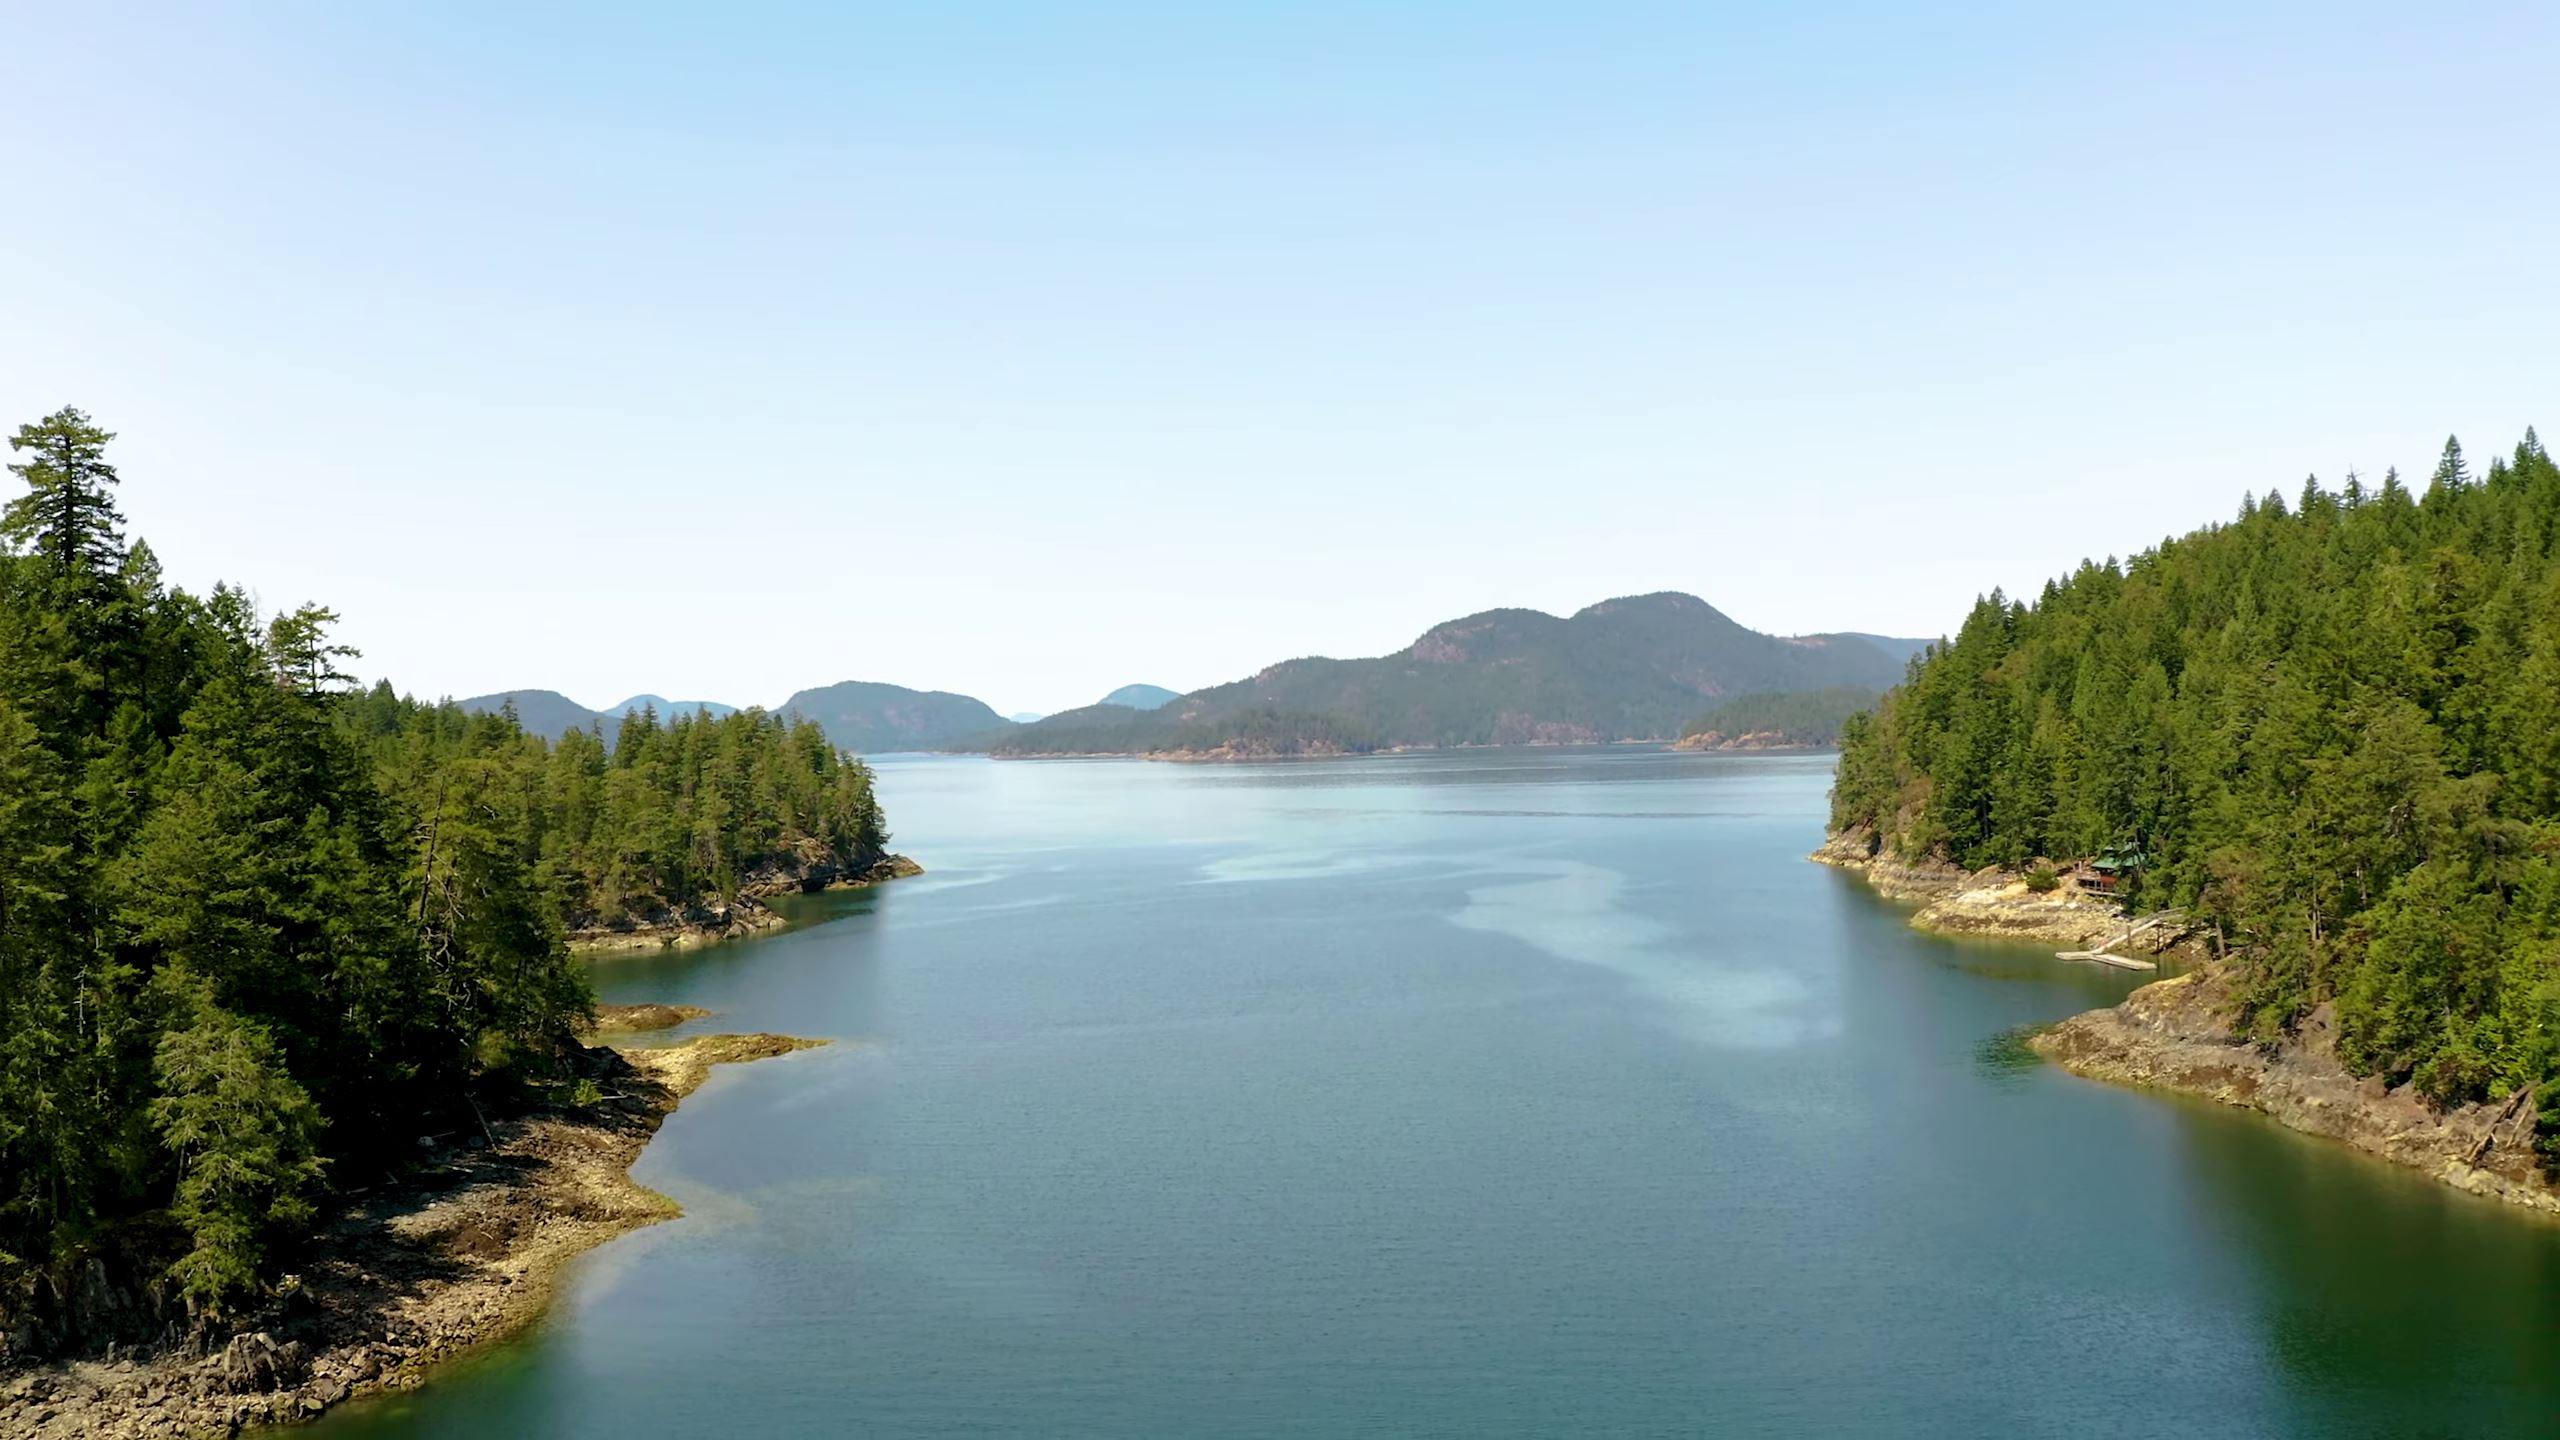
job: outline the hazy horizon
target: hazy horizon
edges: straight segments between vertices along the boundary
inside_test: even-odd
[[[2518,337],[2554,306],[2559,126],[2524,60],[2560,41],[2560,18],[2534,7],[2158,7],[2108,14],[1997,6],[1954,16],[1741,7],[1295,9],[1283,16],[1131,4],[1057,13],[768,6],[730,14],[274,7],[245,12],[108,5],[19,17],[0,136],[22,215],[0,243],[0,426],[75,403],[116,433],[125,510],[177,582],[335,606],[365,673],[426,697],[540,686],[587,701],[647,691],[750,703],[847,677],[976,695],[1002,712],[1066,710],[1131,681],[1191,690],[1294,656],[1391,654],[1436,621],[1504,605],[1564,614],[1609,596],[1679,589],[1767,633],[1940,634],[1973,599],[2231,516],[2243,493],[2429,469],[2450,430],[2481,465],[2550,413],[2560,365]]]

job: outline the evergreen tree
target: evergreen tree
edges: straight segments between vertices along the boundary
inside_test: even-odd
[[[120,523],[108,489],[119,480],[103,454],[113,435],[96,427],[82,411],[67,407],[40,421],[20,426],[10,442],[13,451],[28,453],[29,458],[8,467],[31,487],[29,493],[10,502],[0,513],[0,536],[16,544],[32,546],[58,578],[92,577],[113,572],[123,551]]]

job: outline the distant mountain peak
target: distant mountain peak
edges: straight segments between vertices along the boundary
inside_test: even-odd
[[[1629,612],[1654,611],[1673,614],[1692,613],[1712,614],[1724,619],[1722,613],[1697,596],[1679,591],[1658,591],[1607,599],[1588,606],[1574,613],[1573,619]]]
[[[1251,749],[1258,753],[1318,753],[1270,748],[1599,742],[1673,738],[1711,702],[1735,696],[1847,689],[1873,694],[1900,678],[1904,659],[1865,637],[1819,636],[1789,639],[1752,630],[1692,594],[1666,591],[1606,599],[1563,618],[1525,607],[1489,609],[1434,625],[1401,652],[1365,660],[1306,656],[1267,666],[1246,679],[1187,693],[1159,712],[1138,716],[1105,704],[1052,717],[994,742],[1008,754]]]
[[[1128,684],[1115,690],[1101,699],[1097,704],[1119,706],[1144,711],[1156,710],[1178,698],[1180,693],[1162,687],[1146,684]]]
[[[783,714],[796,714],[819,724],[833,744],[865,754],[919,750],[1006,727],[1007,722],[979,699],[947,692],[915,690],[891,684],[850,680],[797,692],[780,707]]]

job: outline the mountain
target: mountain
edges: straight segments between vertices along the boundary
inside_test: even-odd
[[[526,732],[554,739],[570,730],[585,729],[601,715],[552,690],[527,689],[471,697],[455,702],[464,712],[496,714],[512,702],[519,722]]]
[[[1130,684],[1121,687],[1102,698],[1098,704],[1123,707],[1144,711],[1157,709],[1179,698],[1178,692],[1147,684]]]
[[[1605,601],[1563,618],[1525,609],[1495,609],[1435,626],[1398,654],[1370,659],[1305,658],[1282,662],[1244,680],[1193,692],[1156,711],[1122,715],[1117,707],[1092,706],[980,741],[996,754],[1219,749],[1224,728],[1244,726],[1258,753],[1290,742],[1289,726],[1305,727],[1304,739],[1346,749],[1412,745],[1575,743],[1674,738],[1694,716],[1733,696],[1833,689],[1881,690],[1900,679],[1906,658],[1866,638],[1839,634],[1783,638],[1749,630],[1694,596],[1667,592]]]
[[[1017,728],[976,698],[944,692],[922,692],[890,684],[850,681],[796,692],[778,708],[785,716],[796,713],[817,722],[836,745],[859,752],[876,753],[935,748],[967,738],[1000,734]]]
[[[716,718],[736,713],[738,707],[719,702],[702,700],[671,701],[653,694],[644,693],[633,696],[603,712],[607,716],[617,721],[623,713],[653,707],[661,717],[707,711]]]
[[[1902,638],[1855,632],[1844,632],[1844,637],[1864,641],[1888,653],[1899,663],[1905,663],[1938,642],[1934,639]]]
[[[1016,712],[1004,717],[1017,724],[1026,724],[1035,723],[1047,717],[1043,714],[1038,712]]]
[[[553,690],[525,689],[471,697],[455,702],[464,712],[497,714],[510,700],[514,705],[520,725],[529,733],[555,739],[570,730],[584,730],[600,722],[609,746],[625,712],[654,707],[661,718],[707,708],[715,717],[734,713],[737,707],[711,701],[669,701],[651,694],[639,694],[606,710],[592,710]]]

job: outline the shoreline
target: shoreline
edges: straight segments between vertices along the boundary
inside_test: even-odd
[[[2390,1090],[2379,1077],[2355,1077],[2336,1056],[2332,1008],[2324,1003],[2304,1019],[2299,1036],[2273,1053],[2232,1036],[2226,1023],[2227,975],[2215,967],[2141,986],[2120,1005],[2073,1016],[2029,1037],[2030,1048],[2072,1073],[2093,1080],[2196,1098],[2253,1111],[2293,1130],[2329,1139],[2468,1193],[2549,1214],[2560,1214],[2560,1193],[2544,1175],[2534,1148],[2535,1112],[2525,1100],[2532,1092],[2437,1112],[2406,1086]]]
[[[2378,1077],[2356,1077],[2336,1055],[2333,1010],[2325,1003],[2305,1018],[2297,1037],[2271,1052],[2231,1034],[2229,976],[2195,935],[2158,931],[2140,938],[2133,948],[2164,956],[2174,951],[2194,968],[2138,987],[2116,1006],[2088,1010],[2036,1030],[2026,1042],[2036,1054],[2082,1078],[2248,1109],[2290,1129],[2344,1144],[2464,1192],[2551,1214],[2560,1214],[2560,1191],[2541,1171],[2528,1092],[2439,1112],[2405,1086],[2392,1090]],[[2033,896],[2006,871],[1962,872],[1951,865],[1907,862],[1871,852],[1869,836],[1849,833],[1831,836],[1809,859],[1856,874],[1888,899],[1921,904],[1908,923],[1930,933],[2085,943],[2102,906],[2085,898],[2056,900]],[[2104,930],[2121,930],[2111,904],[2103,906]]]
[[[997,761],[1100,760],[1132,760],[1184,764],[1257,763],[1271,761],[1361,759],[1377,757],[1498,750],[1635,749],[1650,747],[1664,752],[1738,754],[1798,754],[1833,750],[1835,745],[1809,742],[1692,744],[1684,737],[1591,741],[1437,745],[1423,744],[1382,745],[1366,750],[1340,748],[1303,750],[1281,753],[1222,746],[1207,750],[1089,751],[949,751],[936,753],[958,756],[975,756]]]
[[[2123,934],[2128,922],[2114,898],[2082,888],[2076,876],[2061,875],[2054,889],[2038,894],[2017,873],[1995,867],[1969,873],[1945,862],[1902,860],[1871,849],[1873,838],[1856,831],[1831,836],[1808,859],[1856,875],[1886,899],[1920,904],[1907,921],[1914,928],[1938,935],[2043,942],[2080,950]],[[2178,958],[2194,964],[2205,958],[2199,935],[2172,927],[2160,927],[2135,937],[2123,947],[2152,959]]]
[[[731,899],[702,902],[681,912],[660,912],[628,927],[592,926],[570,929],[565,941],[572,954],[595,955],[688,948],[758,935],[788,925],[788,919],[766,902],[784,895],[862,889],[924,873],[921,864],[903,855],[885,854],[854,875],[826,871],[783,872],[750,880]]]
[[[610,1239],[681,1215],[676,1203],[631,1179],[629,1171],[665,1120],[718,1067],[825,1046],[828,1041],[753,1032],[699,1036],[670,1046],[590,1045],[580,1068],[596,1093],[590,1102],[491,1123],[492,1146],[436,1151],[431,1165],[376,1194],[354,1193],[312,1239],[300,1271],[279,1281],[280,1298],[223,1345],[198,1351],[180,1345],[138,1358],[130,1352],[26,1367],[0,1379],[0,1435],[28,1437],[214,1435],[312,1419],[353,1398],[418,1388],[439,1367],[524,1330],[541,1319],[569,1263]],[[614,1034],[681,1021],[640,1013]]]

